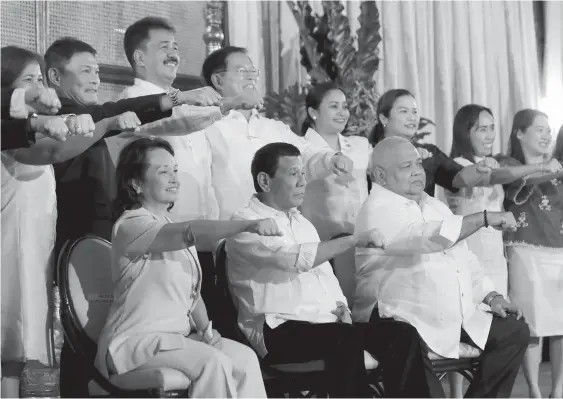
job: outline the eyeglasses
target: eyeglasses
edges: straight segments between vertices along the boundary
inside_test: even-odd
[[[239,79],[259,79],[260,75],[260,70],[255,68],[245,69],[247,68],[239,68],[235,70],[221,70],[216,72],[219,73],[231,73],[237,77]]]

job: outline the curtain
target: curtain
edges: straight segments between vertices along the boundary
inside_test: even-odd
[[[543,62],[543,86],[545,90],[541,103],[540,108],[548,114],[553,131],[554,138],[558,130],[563,124],[563,17],[563,3],[555,1],[546,1],[544,10],[545,14],[545,50]]]
[[[228,10],[228,24],[229,30],[228,35],[230,45],[246,48],[256,68],[260,69],[261,73],[259,84],[259,88],[263,94],[266,90],[266,80],[270,71],[266,70],[265,55],[265,50],[263,32],[264,27],[262,17],[262,6],[263,2],[254,0],[245,1],[243,0],[230,0],[227,2]]]
[[[532,1],[458,1],[454,2],[438,1],[394,2],[383,1],[378,3],[382,20],[383,58],[378,76],[380,92],[393,88],[407,88],[416,96],[420,114],[434,120],[437,126],[436,143],[444,152],[449,153],[451,147],[453,119],[459,107],[471,103],[477,103],[491,108],[494,114],[498,135],[495,151],[506,150],[512,119],[516,111],[526,107],[537,108],[539,97],[539,71]]]

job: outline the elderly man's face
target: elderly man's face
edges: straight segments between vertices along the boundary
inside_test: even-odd
[[[225,97],[232,97],[241,93],[246,89],[251,88],[258,90],[259,71],[255,67],[247,54],[235,52],[229,55],[226,60],[226,70],[217,72],[221,75],[220,83],[216,89]]]
[[[385,171],[383,183],[384,187],[397,194],[412,200],[419,201],[425,188],[426,178],[422,163],[422,159],[415,147],[408,143],[399,145],[391,158]]]
[[[301,157],[297,156],[286,156],[279,158],[276,172],[274,176],[269,178],[268,191],[268,195],[278,209],[285,211],[302,205],[304,197],[306,183],[304,166]]]

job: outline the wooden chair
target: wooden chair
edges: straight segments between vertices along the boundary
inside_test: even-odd
[[[460,359],[451,359],[443,358],[432,352],[429,355],[435,372],[440,380],[447,374],[452,372],[456,372],[460,374],[470,382],[473,380],[473,377],[480,363],[481,350],[465,343],[460,343]],[[352,249],[331,260],[334,272],[342,287],[344,293],[350,304],[353,304],[355,293],[355,249]],[[347,233],[343,233],[332,238],[334,239],[350,235]]]
[[[324,380],[324,370],[325,364],[323,360],[318,360],[302,363],[280,364],[268,364],[260,360],[265,385],[269,397],[327,397],[326,384]],[[220,331],[222,335],[247,345],[251,346],[239,328],[237,320],[237,313],[228,284],[226,269],[227,265],[227,259],[224,240],[217,249],[216,258],[216,270],[217,294],[221,299],[224,319],[222,325],[226,327],[224,331]],[[378,363],[369,353],[365,352],[364,357],[371,383],[370,384],[374,397],[382,397],[382,392],[378,381],[380,381]]]
[[[158,368],[139,371],[133,370],[122,375],[112,376],[108,379],[101,375],[94,366],[98,338],[106,320],[113,298],[113,285],[111,271],[111,244],[104,239],[94,236],[88,236],[66,243],[59,257],[57,267],[57,282],[61,297],[61,318],[65,336],[74,352],[83,358],[92,379],[89,385],[90,395],[94,397],[185,397],[191,381],[178,370]]]

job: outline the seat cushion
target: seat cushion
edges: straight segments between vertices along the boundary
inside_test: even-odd
[[[460,353],[459,357],[460,359],[467,358],[477,358],[481,355],[482,351],[480,349],[465,343],[460,343],[459,348]],[[433,352],[429,352],[429,359],[434,360],[447,359]]]
[[[134,370],[121,375],[115,375],[110,377],[110,382],[114,385],[121,389],[126,390],[164,389],[166,391],[182,391],[187,390],[191,382],[189,378],[183,373],[174,369],[163,368],[159,369],[150,369]],[[89,385],[89,391],[92,396],[102,396],[107,394],[95,381],[91,381]]]

